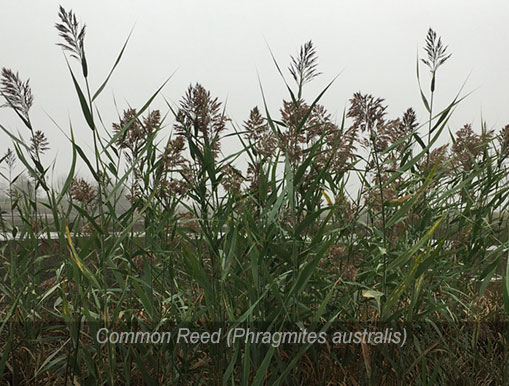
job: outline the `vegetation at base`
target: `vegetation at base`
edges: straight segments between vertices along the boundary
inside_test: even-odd
[[[338,123],[319,102],[333,81],[314,100],[304,100],[303,88],[318,76],[318,57],[313,43],[308,41],[290,61],[287,83],[284,68],[274,61],[289,92],[278,113],[269,110],[264,96],[240,126],[226,114],[223,103],[199,83],[189,85],[177,108],[169,104],[166,113],[150,108],[164,85],[140,108],[127,107],[111,128],[102,121],[98,102],[127,46],[127,39],[105,80],[98,84],[87,62],[84,46],[86,30],[73,13],[60,8],[57,31],[84,119],[72,125],[67,134],[73,157],[63,185],[57,188],[48,183],[49,168],[40,156],[52,150],[45,134],[29,116],[34,100],[29,82],[12,69],[1,69],[0,95],[26,128],[23,134],[0,124],[0,128],[12,138],[12,148],[1,158],[2,174],[8,186],[1,213],[0,352],[1,384],[21,385],[52,384],[107,385],[172,384],[257,385],[310,384],[505,384],[509,373],[508,330],[509,297],[508,202],[509,125],[494,133],[484,123],[477,134],[469,123],[454,131],[448,125],[452,112],[465,96],[459,95],[446,106],[436,106],[440,68],[452,58],[442,41],[431,28],[425,40],[425,57],[417,66],[420,94],[428,115],[419,119],[411,107],[395,118],[388,118],[384,99],[356,92]],[[237,326],[263,323],[266,331],[279,331],[283,326],[316,331],[361,326],[396,325],[409,329],[406,345],[309,345],[225,344],[99,344],[95,338],[100,327],[118,331],[162,331],[180,326]],[[73,136],[78,127],[90,133],[94,156],[87,155]],[[243,146],[229,155],[221,145],[225,137],[235,137]],[[87,166],[92,181],[76,174],[78,164]],[[450,145],[437,146],[442,136],[450,136]],[[358,181],[358,189],[346,189],[351,181]]]

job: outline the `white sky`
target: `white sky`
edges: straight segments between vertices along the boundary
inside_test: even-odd
[[[57,160],[53,177],[57,180],[66,173],[71,158],[70,145],[46,114],[50,115],[68,133],[70,118],[78,141],[84,148],[91,147],[91,134],[81,114],[78,101],[60,48],[54,44],[59,41],[54,25],[58,20],[58,4],[71,9],[87,24],[86,47],[92,90],[100,85],[109,71],[126,37],[134,25],[134,30],[126,52],[107,88],[98,100],[98,107],[109,129],[117,115],[113,100],[114,96],[121,111],[129,105],[140,108],[166,78],[177,71],[161,93],[176,104],[191,82],[199,82],[222,100],[227,100],[227,114],[239,125],[246,119],[251,108],[262,103],[257,74],[259,74],[272,114],[278,116],[281,99],[288,97],[285,87],[271,59],[267,43],[283,69],[288,68],[289,56],[296,54],[301,44],[312,39],[317,49],[321,76],[308,86],[305,96],[310,100],[340,71],[340,76],[322,101],[326,108],[339,119],[352,94],[357,91],[385,98],[390,118],[398,116],[409,106],[415,107],[421,122],[426,120],[418,89],[416,75],[416,57],[425,55],[422,49],[429,26],[437,31],[454,56],[438,71],[436,107],[444,107],[453,98],[469,75],[465,92],[474,91],[455,111],[449,127],[454,133],[465,123],[473,123],[475,130],[479,131],[481,115],[490,128],[499,129],[509,122],[507,99],[509,72],[509,2],[500,0],[480,1],[459,0],[439,1],[272,1],[260,0],[242,1],[168,1],[110,0],[106,1],[0,0],[0,65],[19,72],[23,79],[30,78],[35,101],[32,111],[33,126],[46,132],[52,147],[45,161]],[[11,111],[0,109],[0,123],[13,131],[19,131],[28,139],[28,131]],[[4,154],[11,142],[3,131],[0,135],[0,154]],[[422,67],[423,88],[428,89],[428,72]],[[159,98],[153,106],[165,111],[163,99]],[[236,150],[233,143],[223,148],[226,153]],[[82,164],[80,173],[87,175]]]

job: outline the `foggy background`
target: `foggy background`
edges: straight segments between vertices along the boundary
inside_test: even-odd
[[[226,104],[227,114],[238,127],[247,119],[250,109],[256,105],[263,107],[258,75],[272,116],[278,119],[283,97],[289,99],[288,92],[271,58],[270,47],[290,84],[292,80],[287,70],[291,55],[296,55],[301,44],[311,39],[317,49],[319,77],[306,86],[304,95],[309,102],[338,74],[342,73],[321,101],[338,122],[354,92],[359,91],[383,98],[389,106],[387,118],[397,118],[409,107],[416,109],[420,123],[426,121],[426,114],[420,98],[416,75],[417,56],[425,57],[423,48],[428,27],[433,27],[453,56],[438,70],[435,102],[436,112],[445,107],[454,97],[468,78],[463,94],[474,92],[456,108],[448,127],[454,133],[466,123],[472,123],[475,132],[480,132],[481,118],[496,131],[509,122],[507,98],[509,73],[509,2],[500,0],[480,1],[304,1],[138,1],[130,0],[56,1],[0,0],[0,66],[18,71],[22,80],[29,78],[35,99],[30,113],[34,128],[46,132],[51,148],[43,158],[46,165],[55,160],[51,180],[56,184],[66,175],[71,159],[71,146],[49,117],[53,118],[67,134],[71,123],[78,143],[92,155],[92,134],[84,119],[61,48],[55,45],[60,40],[54,26],[58,20],[58,5],[74,11],[80,21],[87,24],[85,43],[92,91],[96,90],[105,79],[130,31],[134,27],[126,52],[106,88],[96,102],[106,127],[111,132],[111,125],[128,106],[140,108],[171,74],[176,72],[150,109],[160,108],[163,114],[168,110],[162,96],[176,105],[191,82],[198,82]],[[28,141],[29,133],[13,111],[4,107],[0,112],[0,124],[14,132],[20,132]],[[7,134],[0,132],[0,152],[2,156],[12,144]],[[421,65],[422,86],[425,92],[429,91],[429,70]],[[234,141],[223,144],[223,153],[228,154],[239,149]],[[166,123],[165,134],[170,135],[174,119],[170,116]],[[80,162],[77,174],[88,177],[86,166]],[[78,62],[71,60],[76,76],[81,75]]]

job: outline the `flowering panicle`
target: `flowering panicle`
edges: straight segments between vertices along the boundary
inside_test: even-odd
[[[384,119],[387,107],[383,105],[384,99],[380,98],[376,98],[369,94],[361,94],[360,92],[356,92],[350,100],[350,107],[346,116],[349,118],[353,118],[353,128],[358,129],[362,132],[366,131],[371,132],[376,126],[384,123]]]
[[[81,178],[73,178],[70,185],[70,194],[71,198],[87,206],[94,198],[96,194],[95,189],[85,179]]]
[[[499,140],[501,147],[501,152],[504,158],[505,157],[509,154],[509,125],[507,125],[502,129],[500,131],[499,136]]]
[[[461,129],[456,132],[456,139],[452,146],[453,163],[463,171],[470,171],[474,165],[474,160],[482,153],[483,141],[481,137],[473,132],[471,124],[465,124]]]
[[[128,150],[125,155],[127,161],[131,166],[135,161],[147,140],[148,136],[159,128],[161,124],[161,117],[158,109],[148,113],[146,117],[140,119],[136,110],[131,108],[124,111],[123,116],[120,120],[120,123],[113,123],[113,129],[116,137],[116,144],[119,148]],[[130,194],[126,196],[133,204],[138,203],[141,195],[141,183],[143,179],[143,172],[137,166],[132,169],[133,179],[131,183]]]
[[[253,143],[253,151],[256,156],[260,156],[261,158],[266,159],[274,155],[276,147],[276,140],[268,125],[260,114],[258,107],[254,107],[250,112],[250,115],[248,120],[244,122],[244,127],[247,133],[246,138]]]
[[[68,12],[60,5],[59,12],[59,17],[61,22],[55,24],[55,28],[59,31],[59,36],[64,39],[65,43],[57,43],[57,45],[70,52],[72,57],[76,58],[81,62],[83,62],[85,57],[84,46],[84,42],[86,26],[85,25],[81,26],[78,22],[75,15],[72,10]]]
[[[410,134],[414,131],[417,126],[416,117],[414,110],[410,108],[405,111],[401,119],[399,118],[385,122],[381,122],[381,124],[377,125],[373,143],[374,149],[377,152],[381,152],[390,146],[394,145],[399,142],[401,143],[396,148],[396,154],[387,155],[394,159],[401,157],[403,152],[407,149],[411,141]]]
[[[299,91],[301,91],[302,86],[321,74],[316,70],[317,66],[317,58],[315,49],[313,45],[312,41],[309,41],[302,46],[301,45],[300,51],[297,57],[291,57],[291,63],[289,70],[292,76],[296,82],[299,86]]]
[[[33,153],[37,155],[43,155],[49,148],[49,143],[45,135],[42,131],[38,130],[37,130],[31,138],[31,144],[30,148]]]
[[[169,140],[161,156],[165,171],[171,171],[176,168],[183,165],[186,161],[182,154],[185,149],[185,141],[183,137],[179,136],[175,138],[170,140]]]
[[[421,59],[422,62],[429,67],[431,73],[434,74],[440,66],[446,62],[450,58],[452,54],[447,54],[447,48],[449,47],[443,45],[440,37],[437,38],[436,32],[430,28],[427,35],[426,40],[426,45],[424,49],[426,51],[428,58],[426,59]]]
[[[221,183],[224,189],[229,193],[240,193],[241,185],[244,179],[241,172],[235,168],[231,165],[227,165],[224,169],[222,178]]]
[[[189,163],[183,155],[185,148],[185,139],[181,136],[177,136],[176,138],[168,140],[168,142],[163,152],[160,157],[161,161],[161,169],[163,176],[160,192],[160,197],[169,197],[170,193],[179,196],[183,196],[187,191],[189,187],[188,181],[190,177]],[[174,172],[179,172],[183,175],[183,179],[177,179],[172,176]]]
[[[34,100],[29,82],[29,79],[23,82],[20,78],[18,73],[15,73],[9,69],[5,68],[2,68],[0,84],[0,91],[6,100],[7,102],[1,106],[4,107],[10,107],[16,110],[27,122],[29,118],[29,111],[32,106]]]
[[[16,161],[16,156],[12,150],[10,149],[12,148],[8,148],[3,158],[5,161],[9,169],[11,169],[13,168]]]
[[[130,108],[125,110],[119,124],[113,123],[113,129],[115,134],[123,133],[117,138],[116,144],[121,149],[128,149],[133,151],[142,144],[146,140],[147,136],[160,126],[160,114],[159,110],[155,110],[149,113],[143,120],[143,125],[137,115],[136,109]]]
[[[178,134],[187,137],[192,137],[204,144],[208,141],[216,158],[220,151],[220,135],[226,128],[226,123],[228,119],[221,110],[221,102],[216,98],[212,98],[210,92],[206,90],[203,86],[198,84],[189,86],[185,96],[181,101],[177,116],[175,127]]]

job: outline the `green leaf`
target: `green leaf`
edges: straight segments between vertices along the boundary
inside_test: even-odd
[[[506,264],[506,270],[505,274],[503,278],[503,292],[504,306],[507,313],[509,313],[509,258]]]
[[[417,76],[420,94],[424,105],[429,114],[430,111],[431,113],[430,105],[428,101],[423,92],[420,81],[419,64],[419,58],[417,58],[416,67]]]
[[[258,386],[262,384],[267,373],[268,368],[275,350],[275,346],[271,345],[262,362],[256,373],[256,374],[251,385],[256,386]]]
[[[133,30],[131,30],[119,54],[116,60],[107,77],[105,80],[94,94],[92,98],[92,102],[99,96],[107,84],[112,74],[119,63],[127,45]]]
[[[64,196],[67,192],[74,176],[77,156],[76,153],[76,149],[74,145],[72,148],[72,153],[73,155],[70,169],[68,175],[60,192],[56,200],[56,205],[58,205],[61,201]],[[74,144],[74,137],[72,129],[72,125],[71,127],[71,131],[72,141]]]
[[[88,125],[93,132],[95,129],[95,125],[92,114],[85,97],[78,83],[72,70],[70,65],[66,59],[67,64],[72,77],[73,82],[79,99],[82,110]]]
[[[394,269],[398,267],[404,266],[411,258],[426,242],[430,240],[434,232],[442,221],[446,217],[447,213],[444,213],[434,224],[418,242],[412,246],[409,250],[404,253],[402,253],[399,257],[395,259],[388,265],[387,269],[390,270]]]
[[[154,310],[153,305],[148,296],[143,290],[139,284],[138,281],[140,280],[131,276],[131,281],[136,292],[139,297],[139,299],[152,321],[153,319],[154,321]]]

